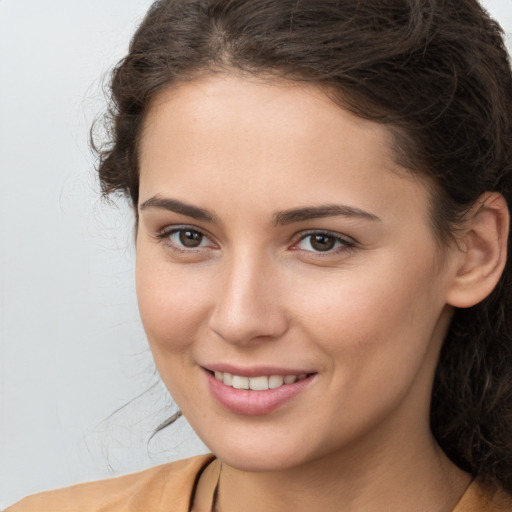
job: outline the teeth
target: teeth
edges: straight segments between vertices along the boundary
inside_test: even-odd
[[[271,389],[275,389],[287,384],[291,384],[298,381],[303,380],[308,376],[304,373],[297,375],[279,375],[251,377],[247,377],[235,375],[225,372],[214,371],[214,374],[216,379],[222,382],[226,385],[238,389],[261,391]]]
[[[237,389],[249,389],[249,379],[250,378],[241,376],[233,375],[232,382],[232,387],[236,388]]]
[[[272,389],[278,388],[284,384],[284,377],[278,375],[274,375],[270,377],[269,378],[269,388]]]
[[[260,377],[249,378],[249,388],[252,390],[261,391],[270,389],[269,388],[269,384],[268,377],[264,376]]]

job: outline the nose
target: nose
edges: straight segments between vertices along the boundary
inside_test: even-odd
[[[228,343],[242,345],[259,341],[275,339],[283,335],[288,329],[288,322],[284,305],[280,300],[278,269],[270,261],[250,255],[241,254],[237,257],[233,257],[220,276],[218,293],[215,299],[215,305],[209,321],[210,329],[219,337]]]

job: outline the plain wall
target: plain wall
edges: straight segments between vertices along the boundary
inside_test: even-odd
[[[157,384],[149,393],[143,393],[157,380],[138,315],[134,287],[134,259],[131,212],[123,200],[113,207],[100,200],[88,142],[88,128],[104,106],[101,88],[102,76],[126,51],[129,38],[151,1],[147,0],[0,0],[0,415],[0,508],[32,492],[132,471],[206,450],[183,420],[148,444],[148,436],[171,409],[164,390]],[[484,3],[508,31],[512,31],[512,0],[489,0]],[[139,397],[113,416],[114,411],[142,393]]]

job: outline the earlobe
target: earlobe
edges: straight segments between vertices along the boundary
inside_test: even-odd
[[[484,193],[467,214],[462,236],[458,240],[459,252],[456,256],[456,273],[451,287],[448,292],[447,303],[455,307],[464,308],[474,306],[490,294],[498,282],[505,266],[507,255],[507,243],[509,227],[509,213],[506,201],[501,194],[492,192]]]

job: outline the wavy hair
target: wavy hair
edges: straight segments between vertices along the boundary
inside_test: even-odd
[[[100,180],[104,194],[124,193],[137,205],[139,182],[138,145],[145,116],[155,95],[174,84],[215,72],[247,73],[315,83],[324,88],[336,103],[361,117],[385,124],[393,135],[395,160],[410,171],[428,177],[432,185],[431,213],[432,228],[441,245],[451,238],[464,214],[486,190],[499,192],[512,205],[512,81],[510,65],[501,28],[475,0],[182,0],[159,0],[153,4],[131,41],[128,55],[113,69],[109,112],[106,117],[110,138],[102,147],[96,147]],[[512,270],[510,257],[500,281],[490,296],[475,307],[456,310],[440,356],[432,393],[431,426],[439,445],[457,465],[476,476],[497,483],[512,493]]]

